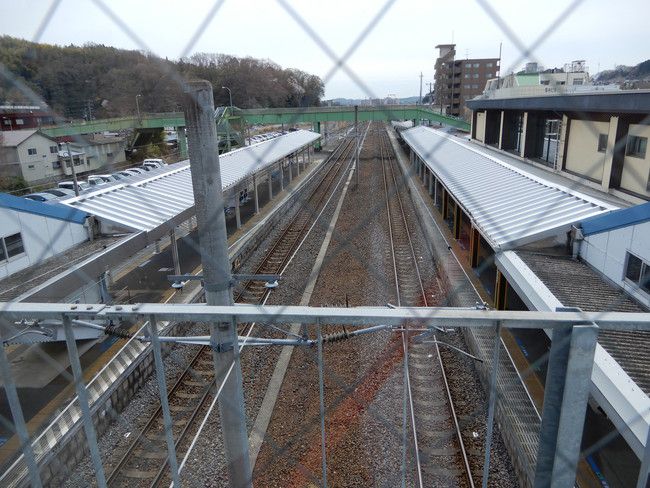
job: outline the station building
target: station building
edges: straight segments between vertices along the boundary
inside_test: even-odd
[[[554,92],[545,95],[506,97],[479,97],[465,103],[472,111],[471,140],[520,158],[530,164],[561,174],[569,179],[621,198],[631,203],[641,203],[650,199],[650,152],[646,149],[650,132],[650,90],[593,91],[598,87],[590,87],[590,91],[561,94]]]

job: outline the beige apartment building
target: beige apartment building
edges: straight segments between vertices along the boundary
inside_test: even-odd
[[[499,58],[471,59],[456,59],[455,44],[442,44],[435,47],[439,50],[439,55],[435,63],[434,85],[434,106],[444,113],[456,116],[461,116],[469,118],[469,113],[465,109],[465,102],[481,94],[485,87],[488,80],[499,76]]]

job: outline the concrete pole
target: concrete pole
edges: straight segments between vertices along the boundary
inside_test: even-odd
[[[270,202],[273,198],[272,178],[272,177],[271,173],[269,170],[267,177],[268,175],[268,196]]]
[[[178,252],[177,241],[175,235],[175,228],[169,231],[169,233],[172,256],[174,271],[177,276],[181,274],[179,257]]]
[[[284,187],[284,178],[283,161],[280,161],[279,163],[280,177],[280,181],[281,191],[283,191]]]
[[[233,303],[225,216],[223,211],[224,201],[219,163],[216,127],[213,116],[214,106],[212,86],[208,81],[189,81],[184,87],[184,105],[190,156],[190,161],[204,279],[207,305],[229,305]],[[217,385],[224,384],[218,400],[222,433],[231,487],[252,487],[252,473],[250,464],[241,372],[236,326],[234,322],[210,323],[211,345],[213,353]]]
[[[356,187],[359,188],[359,143],[358,120],[358,105],[354,105],[355,121],[355,160],[356,182]]]
[[[259,214],[259,203],[258,192],[257,179],[255,175],[253,176],[254,196],[255,210],[255,214]]]
[[[66,147],[70,160],[72,176],[73,179],[75,196],[79,196],[79,190],[74,162],[72,153],[70,149],[69,143],[66,142]]]
[[[429,176],[428,185],[428,192],[430,196],[433,195],[433,175],[432,171],[428,171],[428,178]]]

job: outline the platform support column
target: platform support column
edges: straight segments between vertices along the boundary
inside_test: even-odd
[[[281,192],[284,188],[284,174],[283,161],[282,159],[279,163],[280,181]]]
[[[546,380],[534,487],[551,487],[570,488],[574,486],[579,458],[584,422],[584,418],[591,386],[591,376],[598,332],[597,325],[575,325],[553,330]],[[569,309],[575,311],[580,309]]]
[[[497,270],[495,286],[495,294],[494,305],[495,309],[500,310],[505,310],[507,306],[507,301],[508,283],[505,277],[501,272]]]
[[[470,265],[473,269],[477,267],[479,263],[480,239],[480,233],[473,224],[470,231]]]
[[[255,214],[259,214],[259,207],[258,188],[256,175],[253,175],[254,198],[255,210]]]
[[[438,202],[438,183],[435,177],[433,179],[433,198],[434,206],[436,206],[437,208]]]
[[[289,176],[289,182],[291,182],[293,178],[292,167],[292,162],[291,158],[287,158],[288,162]]]
[[[188,129],[192,183],[196,210],[201,258],[203,269],[205,297],[208,305],[232,305],[231,265],[229,259],[221,175],[220,171],[212,85],[208,81],[189,81],[184,86],[184,114]],[[211,351],[212,349],[216,385],[221,385],[222,391],[218,398],[220,423],[230,486],[240,488],[252,487],[252,477],[243,393],[243,385],[238,345],[237,324],[235,320],[209,323]],[[239,200],[236,194],[236,204],[238,209]]]
[[[170,245],[172,256],[174,271],[177,276],[181,274],[179,257],[176,237],[175,234],[175,227],[169,233],[170,241]]]
[[[295,161],[297,170],[297,176],[299,176],[301,172],[300,160],[297,153],[292,156],[292,159]]]
[[[434,172],[430,171],[428,173],[429,178],[428,183],[428,190],[429,196],[432,196],[433,194],[433,173]]]
[[[458,202],[454,202],[454,224],[453,228],[454,234],[454,239],[459,240],[461,236],[462,224],[462,210]]]
[[[241,222],[240,201],[240,194],[238,190],[235,194],[235,210],[236,224],[236,228],[239,229],[241,228]]]
[[[272,178],[272,176],[270,170],[267,175],[268,179],[268,196],[270,202],[273,198]]]
[[[442,196],[442,210],[441,208],[443,219],[446,220],[448,216],[448,195],[447,191],[446,191],[443,186],[441,198]]]

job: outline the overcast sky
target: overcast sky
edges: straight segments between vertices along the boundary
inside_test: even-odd
[[[555,21],[560,23],[535,50],[532,58],[550,68],[576,59],[585,59],[592,74],[619,64],[633,65],[649,58],[650,35],[647,26],[650,10],[650,0],[587,0],[574,2],[553,0],[536,1],[522,0],[454,0],[436,1],[396,0],[346,62],[353,76],[340,70],[331,75],[335,63],[330,55],[342,56],[384,7],[385,1],[345,0],[286,0],[282,3],[270,0],[227,0],[223,2],[188,0],[161,1],[105,0],[105,4],[135,35],[130,35],[101,8],[98,1],[62,0],[39,34],[53,2],[49,0],[20,0],[0,2],[0,33],[31,40],[62,45],[93,42],[128,49],[147,49],[160,56],[176,60],[182,53],[213,52],[270,59],[284,67],[298,68],[320,76],[326,81],[326,98],[341,97],[353,98],[394,94],[400,97],[419,94],[419,73],[424,73],[424,83],[432,81],[437,44],[456,42],[458,57],[499,57],[499,44],[503,41],[502,64],[504,73],[520,67],[530,57],[522,59],[517,39],[527,46],[533,44]],[[328,54],[289,13],[290,8],[327,44]],[[498,20],[488,14],[482,4],[489,3],[516,36],[515,41],[499,27]],[[190,41],[215,5],[221,6],[195,43]],[[566,16],[567,7],[575,3],[576,7]]]

